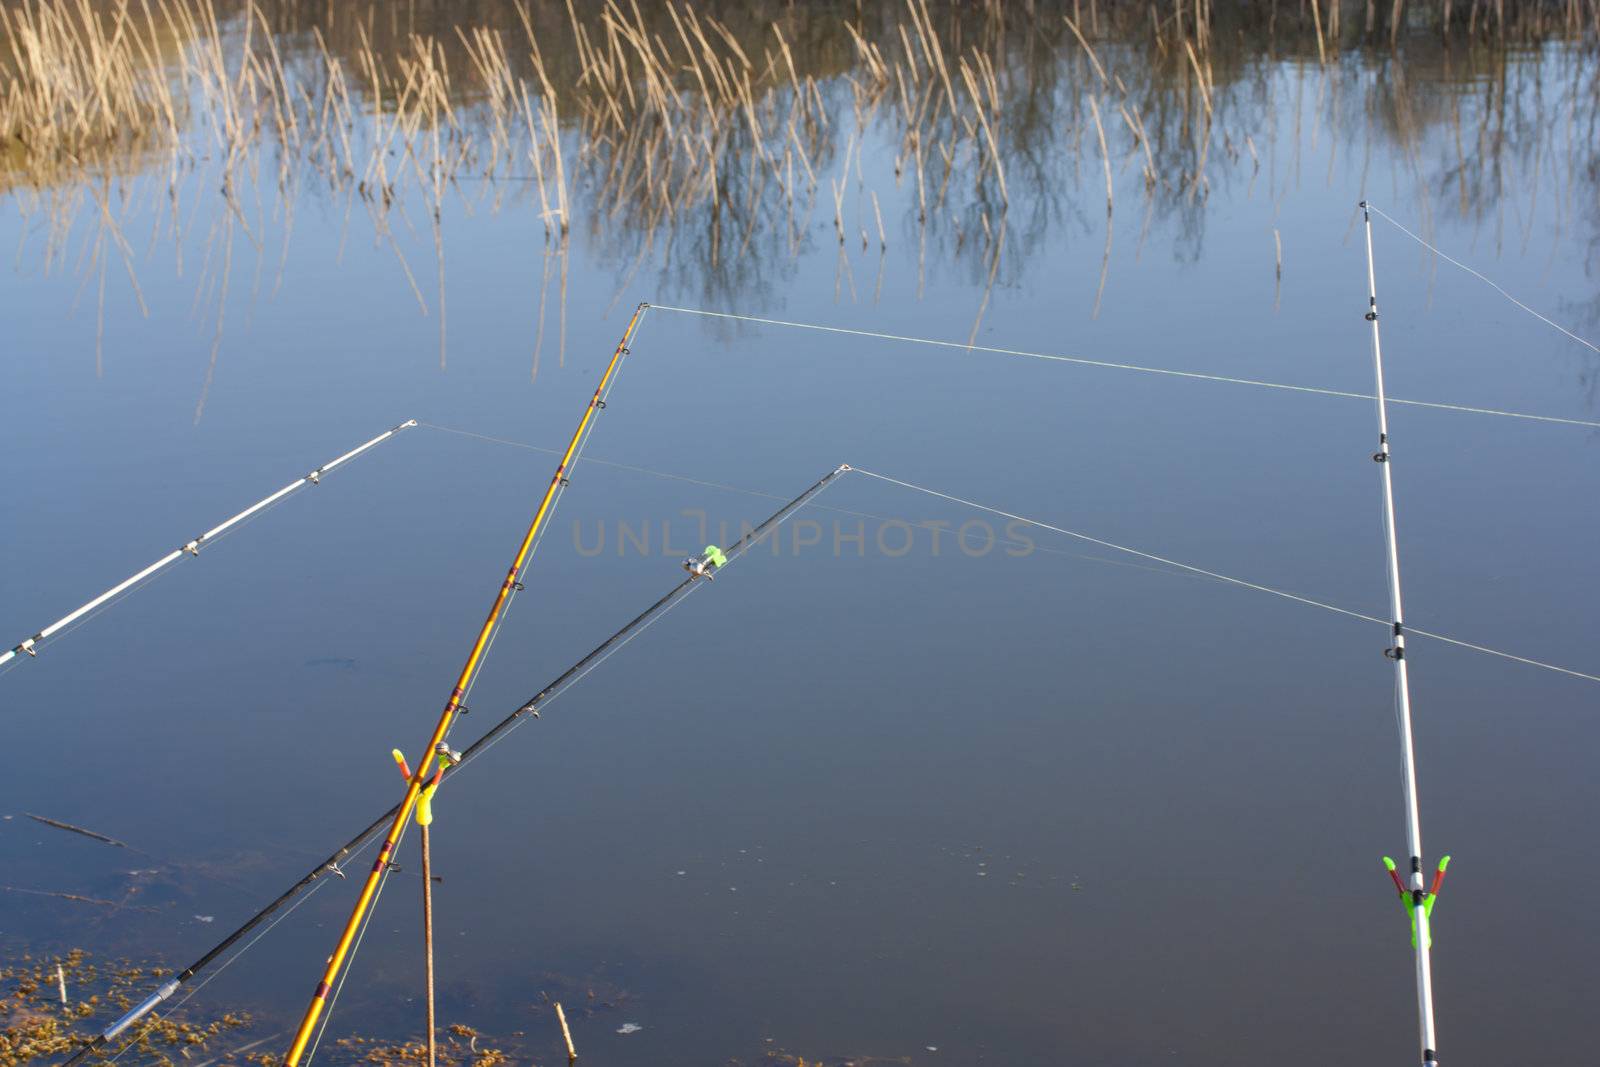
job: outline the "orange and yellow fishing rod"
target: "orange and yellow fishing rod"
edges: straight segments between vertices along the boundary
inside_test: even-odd
[[[394,849],[412,814],[418,796],[430,776],[437,746],[444,742],[478,669],[509,596],[520,584],[519,577],[543,528],[557,495],[567,482],[569,469],[597,412],[604,407],[604,397],[648,305],[642,302],[636,309],[556,469],[490,609],[433,732],[408,783],[408,788],[364,883],[351,914],[335,946],[283,1062],[286,1067],[297,1067],[375,896]]]

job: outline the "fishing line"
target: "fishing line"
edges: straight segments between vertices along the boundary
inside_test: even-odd
[[[281,923],[290,917],[298,908],[311,899],[324,883],[318,882],[310,890],[225,961],[213,972],[164,1012],[158,1015],[143,1029],[112,1056],[109,1062],[116,1063],[130,1049],[143,1040],[160,1021],[171,1017],[196,996]],[[367,846],[363,844],[352,855],[358,853]]]
[[[781,494],[696,478],[646,467],[589,457],[586,462],[673,481],[770,500],[784,500]],[[940,533],[947,533],[961,544],[970,544],[969,536],[958,530],[948,531],[928,525],[926,521],[915,522],[871,512],[814,503],[815,510],[883,523],[901,523],[912,530],[930,532],[936,541]],[[1023,549],[1028,552],[1036,551],[1115,566],[1171,575],[1169,569],[1149,567],[1122,560],[1051,548],[996,535],[994,543]],[[422,421],[419,426],[488,442],[545,454],[559,454],[557,450],[518,441]]]
[[[1206,578],[1260,592],[1362,621],[1388,626],[1389,620],[1175,560],[986,505],[859,467],[853,466],[855,472],[909,489],[1061,534]],[[1436,633],[1407,626],[1407,633],[1420,636],[1588,681],[1600,683],[1600,675],[1587,673],[1532,659]]]
[[[501,622],[491,633],[475,671],[465,687],[460,702],[466,706],[484,665],[489,658],[519,593],[525,589],[524,577],[529,569],[570,482],[570,477],[558,478],[555,494],[550,503],[545,521],[540,527],[521,567],[516,574],[501,612]],[[593,434],[597,419],[588,419],[580,430],[580,439],[566,466],[569,472],[575,471]],[[610,395],[620,377],[622,364],[618,364],[615,373],[606,376],[602,384],[602,392],[597,402],[598,409],[605,410]],[[636,315],[634,326],[641,324],[648,310],[648,305],[642,305]],[[447,742],[455,724],[453,720],[443,739]]]
[[[1600,347],[1564,327],[1522,302],[1496,282],[1468,265],[1452,257],[1427,241],[1373,204],[1367,201],[1367,209],[1383,218],[1401,232],[1436,255],[1489,285],[1507,300],[1525,312],[1557,330],[1569,338],[1600,355]],[[1399,402],[1391,398],[1390,402]]]
[[[62,636],[148,581],[171,564],[188,555],[198,558],[202,549],[221,539],[241,525],[266,512],[303,486],[319,484],[323,476],[404,430],[417,425],[416,420],[409,420],[392,428],[321,466],[169,552],[151,564],[0,654],[0,666],[21,655],[36,656],[41,645],[57,634]]]
[[[153,574],[101,604],[66,627],[56,632],[46,641],[36,642],[35,649],[42,650],[47,644],[52,645],[69,636],[136,592],[151,586],[165,577],[176,572],[171,570],[164,570]],[[0,658],[0,678],[21,666],[31,657],[16,657],[14,654],[17,648],[13,648],[10,663]]]
[[[688,598],[700,585],[696,583],[689,586],[686,592],[666,603],[661,609],[559,689],[541,700],[539,707],[541,712],[600,665]],[[463,759],[457,768],[464,768],[467,763],[485,754],[532,717],[528,715],[520,714],[501,733],[486,737],[487,742],[469,753],[463,751]]]
[[[48,643],[53,644],[73,634],[136,592],[147,588],[176,571],[164,569],[143,579],[136,585],[122,591],[115,597],[101,604],[66,627],[53,634]],[[262,518],[284,503],[284,498],[280,498],[228,529],[208,539],[207,546],[213,546],[242,530],[252,523]],[[20,661],[9,664],[0,672],[1,676],[20,665]],[[43,649],[44,643],[36,644],[36,649]]]
[[[313,1061],[333,1014],[342,991],[352,971],[368,928],[375,914],[388,878],[395,868],[392,859],[385,868],[372,902],[363,921],[360,932],[349,955],[347,965],[332,995],[315,1039],[306,1057],[308,1067]],[[399,845],[398,841],[390,856],[397,856]],[[403,840],[404,828],[401,833]]]
[[[93,609],[77,618],[69,625],[52,632],[47,640],[36,641],[32,647],[37,651],[43,649],[47,643],[52,645],[68,637],[135,593],[151,586],[163,578],[176,572],[169,569],[162,569],[142,577],[134,584],[123,583],[116,595],[97,604]],[[285,502],[286,496],[279,496],[264,507],[251,511],[247,516],[206,538],[205,545],[214,546],[265,516]],[[0,678],[21,665],[22,659],[6,663],[6,656],[0,656],[0,663],[7,664],[0,670]],[[12,656],[24,646],[18,645],[9,652]],[[328,467],[323,467],[321,472],[326,473]],[[413,420],[409,425],[419,425]]]
[[[775,500],[785,499],[781,494],[755,490],[634,465],[589,457],[586,462],[708,488],[730,491]],[[420,420],[419,426],[448,433],[548,455],[558,455],[560,450],[529,443],[480,433]]]
[[[699,316],[810,330],[836,334],[927,345],[971,352],[973,351],[1143,373],[1320,395],[1348,399],[1373,400],[1374,395],[1356,392],[1084,358],[854,329],[663,305],[651,305],[660,310]],[[1600,421],[1525,413],[1448,403],[1390,398],[1389,403],[1425,408],[1600,429]]]
[[[326,883],[319,881],[312,884],[308,891],[227,959],[214,971],[165,1011],[152,1020],[139,1034],[128,1042],[109,1061],[115,1063],[131,1048],[144,1038],[162,1019],[171,1018],[180,1009],[203,990],[304,904]],[[350,858],[354,859],[369,847],[372,842],[370,837],[350,851]],[[74,1063],[96,1045],[89,1045],[82,1050],[66,1063]]]

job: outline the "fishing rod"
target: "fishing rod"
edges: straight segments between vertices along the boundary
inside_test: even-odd
[[[232,528],[280,501],[305,485],[318,485],[324,475],[387,440],[405,429],[418,426],[417,420],[411,419],[392,428],[312,471],[175,549],[148,566],[35,633],[0,655],[0,667],[20,654],[37,657],[38,645],[186,555],[198,558],[200,549]]]
[[[430,776],[437,749],[446,740],[484,656],[508,598],[521,587],[520,576],[559,492],[568,484],[568,471],[598,411],[603,410],[615,373],[649,304],[639,303],[631,317],[534,514],[426,745],[422,750],[417,767],[344,928],[325,967],[284,1060],[285,1067],[297,1067],[331,991],[389,863],[389,857],[408,821],[418,794]]]
[[[1373,255],[1371,213],[1366,202],[1362,200],[1369,284],[1369,307],[1364,318],[1371,323],[1379,449],[1373,456],[1380,468],[1383,502],[1383,519],[1393,644],[1384,653],[1394,664],[1395,698],[1401,748],[1409,869],[1403,892],[1411,912],[1421,1057],[1424,1067],[1437,1063],[1429,920],[1433,902],[1423,878],[1421,833],[1413,730],[1405,642],[1390,450]],[[1441,881],[1447,856],[1439,868]]]
[[[460,753],[449,753],[451,764],[444,771],[440,781],[454,778],[461,770],[521,723],[538,716],[542,708],[555,700],[693,591],[704,577],[708,580],[763,540],[775,528],[828,487],[837,477],[854,469],[842,464],[783,506],[729,547],[683,561],[688,576],[513,711]],[[69,1067],[116,1038],[176,993],[178,989],[327,874],[345,877],[338,864],[369,841],[381,829],[401,813],[403,801],[389,808],[311,869],[294,884],[75,1053],[62,1067]],[[708,557],[721,555],[721,564]]]

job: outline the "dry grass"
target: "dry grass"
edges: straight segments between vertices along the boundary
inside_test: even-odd
[[[0,6],[0,26],[14,69],[0,96],[0,137],[43,159],[82,158],[105,146],[119,146],[142,137],[176,142],[181,132],[179,101],[164,73],[162,57],[172,54],[175,28],[161,26],[147,10],[143,18],[122,7],[107,18],[86,0],[28,0],[14,7]]]
[[[276,185],[275,209],[286,241],[300,184],[309,182],[368,209],[378,239],[391,246],[421,310],[437,316],[444,360],[446,204],[515,195],[531,201],[566,280],[565,239],[574,227],[633,247],[607,250],[635,261],[688,242],[700,272],[731,277],[753,261],[800,250],[820,214],[840,247],[840,285],[852,284],[846,244],[915,239],[920,263],[930,238],[967,255],[992,280],[1016,204],[1052,212],[1084,164],[1104,172],[1109,212],[1119,171],[1136,170],[1147,202],[1186,212],[1206,197],[1216,159],[1251,154],[1277,113],[1248,99],[1263,85],[1260,47],[1334,67],[1359,40],[1376,56],[1397,36],[1382,15],[1369,27],[1331,0],[1311,5],[1215,5],[1207,0],[1029,5],[907,0],[865,8],[715,7],[682,0],[642,6],[630,0],[534,0],[472,9],[484,22],[429,35],[392,5],[339,5],[302,25],[297,4],[222,0],[0,0],[0,188],[32,190],[48,204],[51,263],[78,213],[91,210],[99,228],[85,261],[103,293],[108,261],[119,260],[138,292],[130,243],[121,233],[121,178],[164,175],[173,238],[185,233],[178,202],[190,187],[223,194],[200,274],[205,291],[225,294],[235,230],[259,253],[268,228],[259,193]],[[1411,7],[1465,40],[1600,34],[1600,0],[1551,0],[1512,7],[1441,3]],[[427,211],[438,277],[430,294],[401,249],[420,205]],[[869,144],[890,144],[905,219],[891,218],[863,159]]]
[[[376,200],[393,195],[406,169],[437,199],[444,184],[466,173],[530,178],[553,230],[571,226],[571,189],[581,174],[608,193],[595,206],[607,211],[628,200],[667,213],[739,199],[725,153],[735,153],[788,198],[816,188],[837,130],[823,79],[798,62],[790,37],[817,29],[789,13],[742,37],[708,10],[677,0],[644,14],[636,3],[574,4],[516,5],[517,27],[455,26],[447,39],[412,33],[382,49],[374,47],[359,15],[354,56],[331,50],[315,25],[316,62],[285,64],[268,10],[250,0],[224,17],[210,0],[24,0],[0,5],[0,134],[15,169],[71,159],[89,165],[100,150],[140,142],[240,161],[266,131],[286,150],[322,161],[335,179],[353,179]],[[1132,95],[1090,41],[1148,48],[1133,58],[1188,64],[1207,117],[1213,112],[1217,80],[1212,65],[1219,15],[1208,0],[1163,5],[1106,2],[1061,18],[1071,41],[1042,24],[1050,20],[993,0],[956,10],[924,0],[900,0],[871,20],[842,18],[824,28],[849,45],[849,61],[834,72],[849,86],[856,128],[881,116],[900,127],[904,164],[928,186],[927,168],[965,159],[976,183],[992,183],[1000,205],[1009,201],[1005,170],[1008,105],[1026,91],[1012,75],[1017,41],[1042,42],[1055,53],[1081,47],[1103,94]],[[1600,0],[1560,0],[1480,13],[1480,4],[1435,5],[1441,22],[1505,34],[1600,33]],[[1337,2],[1318,0],[1307,19],[1321,59],[1342,31]],[[546,56],[560,54],[566,77],[554,78]],[[563,140],[578,144],[576,162],[563,156]],[[456,109],[471,108],[480,121],[465,125]]]

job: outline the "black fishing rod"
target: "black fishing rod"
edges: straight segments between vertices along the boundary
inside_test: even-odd
[[[725,549],[709,544],[701,554],[683,561],[689,576],[639,614],[459,753],[444,753],[450,764],[442,776],[451,779],[465,766],[527,717],[538,718],[540,707],[552,701],[648,625],[687,596],[704,577],[707,581],[748,550],[852,467],[841,464]],[[119,1036],[179,990],[188,981],[328,873],[345,877],[338,864],[390,823],[400,809],[398,802],[363,828],[289,888],[78,1051],[62,1067],[70,1067]]]

